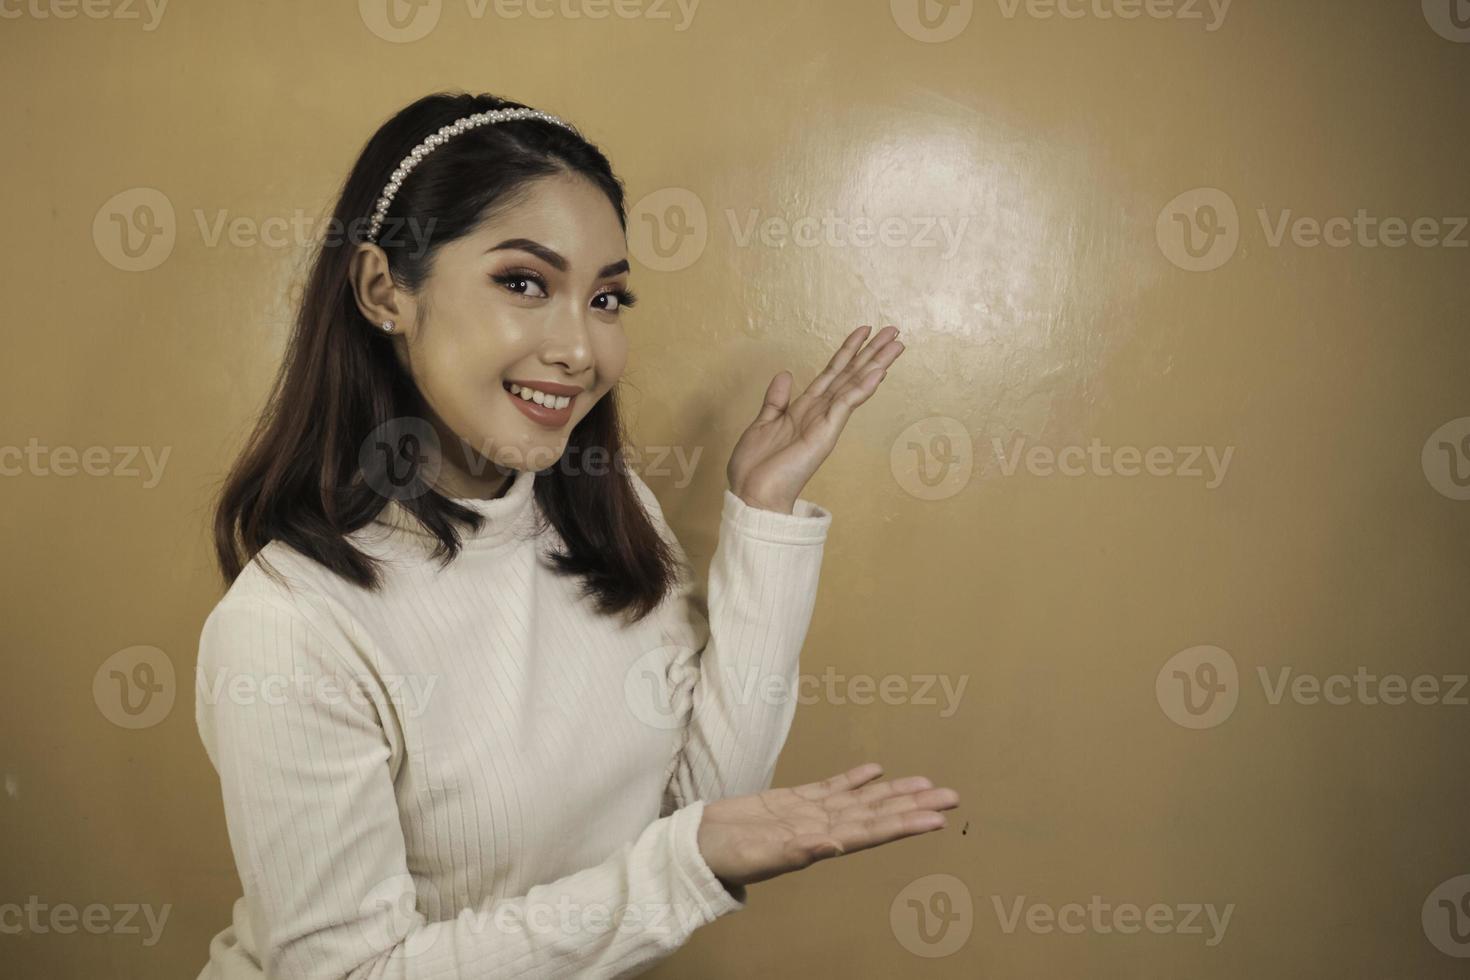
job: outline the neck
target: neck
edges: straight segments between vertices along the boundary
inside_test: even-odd
[[[435,490],[443,496],[454,499],[494,500],[503,497],[514,481],[515,471],[501,472],[500,468],[491,466],[490,472],[478,475],[462,472],[446,464],[435,482]]]

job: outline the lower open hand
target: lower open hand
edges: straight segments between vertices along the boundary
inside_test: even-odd
[[[883,771],[878,763],[868,763],[822,781],[706,803],[698,834],[698,846],[708,866],[727,887],[757,882],[806,867],[822,859],[850,853],[939,829],[947,824],[941,811],[959,806],[958,792],[949,788],[936,788],[922,775],[874,783]]]

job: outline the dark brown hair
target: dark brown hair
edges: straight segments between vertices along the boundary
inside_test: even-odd
[[[215,549],[227,584],[271,541],[279,541],[362,587],[375,590],[381,583],[376,562],[345,539],[379,514],[390,500],[362,445],[400,420],[421,420],[428,410],[386,338],[356,307],[348,267],[379,196],[398,163],[428,135],[466,115],[522,105],[485,94],[437,93],[420,99],[395,114],[369,139],[342,186],[329,232],[315,252],[283,362],[258,423],[223,486],[214,520]],[[437,249],[464,236],[500,209],[513,203],[529,182],[558,173],[578,173],[605,192],[626,231],[624,189],[599,148],[559,125],[531,119],[477,127],[455,136],[422,159],[397,190],[379,236],[396,284],[415,291],[429,278]],[[540,511],[566,544],[566,551],[550,555],[557,573],[582,577],[581,595],[593,597],[601,613],[628,613],[639,620],[657,605],[678,574],[676,557],[644,509],[622,459],[623,435],[615,385],[572,430],[565,455],[607,458],[609,466],[552,466],[536,472],[533,492]],[[433,554],[446,565],[460,553],[459,528],[479,529],[482,516],[422,487],[397,499],[439,542]]]

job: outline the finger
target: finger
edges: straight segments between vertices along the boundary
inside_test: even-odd
[[[834,445],[854,410],[873,394],[886,375],[886,368],[873,368],[859,384],[845,388],[828,403],[822,411],[820,427],[810,430],[812,440],[829,447]]]
[[[936,811],[952,809],[958,806],[959,796],[955,790],[948,788],[936,788],[931,785],[923,785],[911,790],[897,793],[866,803],[860,803],[833,812],[831,819],[832,823],[855,821],[878,816],[884,816],[916,810],[932,810]]]
[[[876,353],[892,348],[898,330],[890,326],[884,329],[846,363],[837,375],[826,382],[814,393],[815,397],[830,397],[836,392],[862,378],[869,367],[876,363],[875,358]],[[893,357],[897,354],[889,350]]]
[[[914,836],[943,828],[947,822],[943,814],[929,810],[916,810],[908,812],[871,818],[842,824],[833,827],[829,836],[842,845],[844,852],[849,854],[907,837]]]
[[[757,422],[770,422],[777,418],[785,411],[788,404],[792,377],[790,372],[783,370],[774,377],[767,388],[762,406],[757,417]]]
[[[851,333],[835,353],[824,369],[803,392],[803,397],[820,395],[835,381],[860,348],[864,337],[871,327],[864,325]]]
[[[816,782],[793,787],[792,791],[809,800],[819,800],[831,795],[853,789],[869,782],[882,775],[882,767],[880,763],[872,762],[859,765],[841,774]]]
[[[898,335],[898,329],[890,324],[881,329],[854,358],[849,367],[849,373],[854,376],[860,376],[881,352],[895,342]]]
[[[893,341],[887,345],[861,368],[830,388],[828,392],[829,397],[834,400],[844,396],[850,390],[870,381],[869,375],[876,371],[886,371],[906,348],[901,342]]]
[[[831,408],[841,409],[848,414],[871,396],[886,377],[887,367],[880,365],[874,367],[863,377],[834,396]],[[847,416],[843,415],[844,424]]]
[[[926,810],[939,811],[952,809],[958,806],[959,798],[957,791],[947,788],[935,788],[918,792],[901,795],[880,801],[872,809],[873,815],[884,816],[908,812],[912,810]]]
[[[834,813],[840,813],[851,807],[872,807],[884,800],[898,795],[915,793],[932,787],[932,782],[924,776],[912,776],[899,779],[870,783],[856,790],[834,794],[822,802]]]

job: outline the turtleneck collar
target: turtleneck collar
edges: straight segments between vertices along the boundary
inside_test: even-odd
[[[534,522],[533,489],[536,473],[532,470],[516,470],[509,486],[501,496],[491,499],[469,498],[448,498],[457,504],[481,515],[484,520],[479,530],[460,529],[460,537],[464,548],[478,548],[497,545],[508,540],[518,531],[529,531]],[[401,534],[433,542],[437,541],[399,501],[389,501],[374,522]]]

